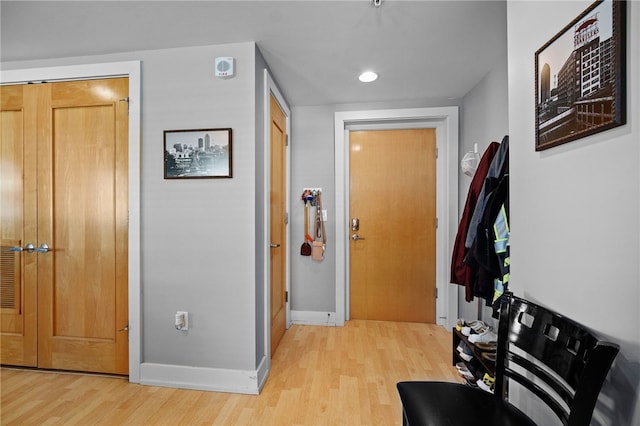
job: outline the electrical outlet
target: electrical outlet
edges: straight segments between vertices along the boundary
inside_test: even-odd
[[[188,322],[188,312],[186,311],[177,311],[175,317],[175,327],[176,329],[181,331],[188,330],[189,326]]]

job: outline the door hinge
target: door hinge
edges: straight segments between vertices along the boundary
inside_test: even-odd
[[[437,300],[438,296],[438,289],[436,286],[435,291],[435,297]]]
[[[438,148],[439,147],[436,147],[435,152],[435,158],[438,159],[438,153],[439,155]]]
[[[289,221],[289,214],[287,211],[285,214],[284,220],[284,224],[287,225],[288,225]]]
[[[287,133],[286,137],[285,146],[289,146],[289,136]]]
[[[287,291],[285,291],[285,303],[288,303],[289,301],[289,292]]]
[[[436,217],[435,220],[435,228],[438,229],[439,223],[438,217]]]

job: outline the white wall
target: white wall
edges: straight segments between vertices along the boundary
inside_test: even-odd
[[[461,111],[461,133],[459,155],[461,161],[467,151],[474,151],[474,144],[478,144],[478,150],[480,157],[491,142],[501,142],[504,136],[508,134],[508,98],[507,55],[505,50],[503,58],[496,62],[494,67],[472,90],[464,96]],[[468,319],[483,318],[486,322],[490,320],[492,309],[487,307],[484,299],[476,298],[471,302],[465,302],[465,288],[460,286],[459,294],[458,317]],[[472,178],[460,172],[459,177],[459,194],[458,199],[460,216],[462,215]]]
[[[640,371],[640,145],[639,115],[640,89],[638,85],[640,71],[639,39],[640,2],[628,2],[627,125],[540,152],[534,151],[534,52],[590,5],[592,1],[508,1],[509,108],[511,237],[511,281],[518,294],[552,308],[592,328],[599,334],[620,344],[621,351],[603,391],[593,424],[610,425],[640,425],[639,391]],[[544,418],[540,424],[549,424]]]

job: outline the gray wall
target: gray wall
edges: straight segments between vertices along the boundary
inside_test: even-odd
[[[509,114],[510,151],[511,259],[511,281],[518,294],[551,307],[584,324],[621,345],[621,350],[600,401],[593,425],[640,425],[639,385],[640,379],[640,143],[639,115],[640,101],[640,53],[638,42],[640,38],[640,2],[628,2],[627,71],[627,125],[540,152],[534,151],[534,52],[589,6],[592,1],[508,2]],[[541,419],[539,424],[550,424],[548,419]]]
[[[335,246],[335,199],[333,114],[335,109],[331,106],[320,106],[316,107],[292,107],[291,151],[291,228],[291,309],[295,311],[318,311],[335,312]],[[327,239],[325,255],[323,262],[313,261],[310,257],[300,256],[300,249],[304,235],[304,208],[301,198],[303,188],[322,188],[322,199],[323,209],[327,210],[327,220],[325,224]]]
[[[137,56],[143,61],[142,92],[143,105],[142,190],[142,229],[143,356],[144,362],[235,369],[255,369],[255,284],[256,280],[255,261],[255,203],[256,181],[255,176],[254,43],[233,45],[142,52]],[[231,127],[233,131],[233,179],[163,180],[162,175],[161,139],[163,129],[206,128]],[[234,78],[222,80],[213,76],[213,59],[218,56],[235,56],[237,73]],[[190,311],[191,327],[187,333],[177,333],[171,324],[175,310]]]

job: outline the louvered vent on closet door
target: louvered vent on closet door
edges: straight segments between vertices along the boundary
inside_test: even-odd
[[[20,305],[20,252],[16,252],[10,251],[10,247],[15,246],[20,246],[20,241],[2,240],[0,248],[0,309],[18,310]]]

